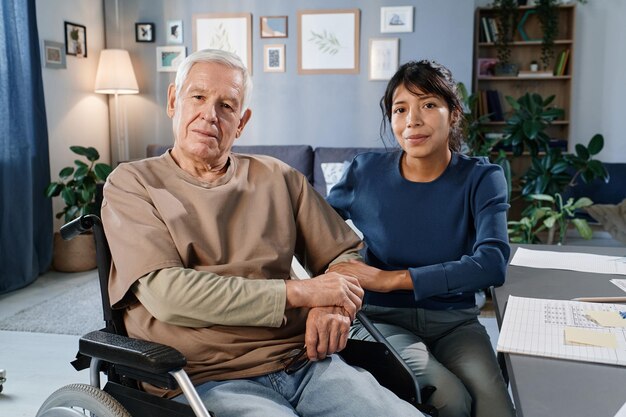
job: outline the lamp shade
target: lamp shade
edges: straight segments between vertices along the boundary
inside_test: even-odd
[[[135,94],[139,92],[137,83],[128,51],[120,49],[106,49],[101,51],[97,72],[95,86],[95,92],[105,94]]]

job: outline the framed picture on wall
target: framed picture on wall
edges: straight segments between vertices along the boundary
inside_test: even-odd
[[[86,27],[82,25],[65,21],[64,23],[65,31],[65,46],[66,54],[78,57],[87,57]]]
[[[135,32],[136,42],[155,42],[155,27],[154,23],[135,23]]]
[[[288,34],[287,31],[287,16],[261,16],[260,19],[260,38],[286,38]]]
[[[167,31],[166,35],[167,43],[176,44],[183,44],[183,24],[182,20],[168,20],[166,29]]]
[[[251,75],[252,71],[252,54],[251,13],[210,13],[208,14],[196,14],[192,16],[193,48],[194,51],[211,48],[234,52],[240,57]]]
[[[394,75],[398,68],[399,56],[399,38],[377,38],[369,40],[369,80],[389,80]]]
[[[264,72],[285,72],[285,44],[269,44],[264,46]]]
[[[181,62],[185,59],[186,55],[186,48],[183,46],[165,46],[156,48],[157,60],[157,72],[176,72]]]
[[[355,74],[359,72],[359,21],[360,13],[359,9],[351,9],[347,10],[316,10],[298,11],[298,74]]]
[[[381,33],[390,33],[413,32],[413,14],[414,6],[402,6],[400,7],[381,7],[380,16],[380,29]]]
[[[63,43],[45,40],[43,40],[44,46],[43,51],[45,67],[55,69],[66,69],[66,57],[64,45]]]

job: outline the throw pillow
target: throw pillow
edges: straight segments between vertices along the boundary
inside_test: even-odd
[[[604,229],[614,238],[622,243],[626,244],[626,198],[622,202],[616,205],[608,204],[597,204],[586,208],[587,212],[596,220],[601,224]]]
[[[342,177],[346,169],[350,163],[348,160],[343,162],[321,163],[320,165],[323,173],[326,186],[326,194],[328,195],[331,189]]]

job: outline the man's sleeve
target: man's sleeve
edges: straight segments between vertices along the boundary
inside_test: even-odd
[[[155,318],[169,324],[187,327],[207,327],[213,325],[242,326],[256,326],[279,327],[283,322],[286,299],[286,288],[283,280],[255,280],[232,276],[228,277],[206,272],[183,268],[168,268],[150,273],[138,280],[132,288],[136,297]]]

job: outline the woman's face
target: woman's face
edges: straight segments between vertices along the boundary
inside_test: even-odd
[[[391,111],[391,127],[397,141],[409,157],[418,158],[434,158],[447,157],[451,120],[450,112],[446,103],[441,97],[425,93],[418,89],[415,94],[408,90],[404,85],[400,85],[394,92]]]

